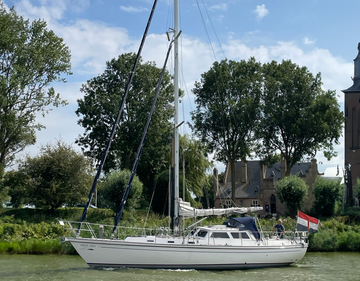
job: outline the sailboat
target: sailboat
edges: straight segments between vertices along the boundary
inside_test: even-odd
[[[86,207],[90,205],[91,195],[85,207],[81,222],[64,222],[73,235],[64,239],[72,244],[76,250],[90,267],[120,267],[143,268],[172,269],[236,269],[258,267],[284,266],[301,260],[306,253],[308,245],[305,236],[296,237],[294,234],[288,238],[282,239],[278,237],[264,235],[255,217],[240,217],[242,215],[263,209],[259,207],[237,207],[222,209],[195,209],[179,198],[179,165],[178,98],[178,40],[180,33],[178,23],[179,0],[174,0],[174,11],[175,9],[173,36],[168,53],[172,44],[174,44],[174,84],[175,106],[174,127],[175,149],[174,153],[175,163],[175,177],[173,207],[172,232],[165,229],[158,229],[156,233],[149,230],[140,229],[137,235],[123,237],[117,224],[121,217],[123,206],[126,202],[126,193],[124,195],[112,233],[109,238],[104,238],[105,233],[103,225],[93,225],[83,221],[86,214]],[[238,215],[238,217],[227,218],[222,225],[198,226],[199,221],[180,232],[179,221],[187,218],[212,216],[213,215]],[[140,144],[139,153],[143,149]],[[135,171],[138,164],[134,164]],[[97,179],[95,178],[92,190]]]

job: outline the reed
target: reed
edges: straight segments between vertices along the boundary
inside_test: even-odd
[[[15,241],[17,240],[9,241],[0,241],[0,253],[3,254],[5,253],[10,254],[67,254],[71,255],[72,254],[76,254],[76,250],[72,247],[70,243],[60,243],[60,239],[26,239],[28,240]]]

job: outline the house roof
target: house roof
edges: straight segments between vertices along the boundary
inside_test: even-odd
[[[260,183],[261,169],[261,165],[259,160],[254,160],[250,161],[247,161],[247,183],[240,183],[240,176],[241,161],[235,162],[235,182],[235,198],[253,198],[255,199],[260,198],[261,187]],[[270,178],[281,179],[281,163],[276,163],[271,167],[267,167],[266,172],[265,178]],[[298,163],[293,166],[290,173],[293,174],[301,174],[305,175],[310,168],[312,162],[307,162],[305,163]],[[220,191],[219,196],[222,198],[231,198],[231,178],[229,174],[226,180],[227,180],[225,184],[219,187]]]

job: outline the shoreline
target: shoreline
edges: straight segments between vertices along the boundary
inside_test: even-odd
[[[70,243],[61,243],[60,240],[65,234],[64,227],[58,223],[58,218],[64,218],[75,221],[81,215],[82,208],[68,208],[66,209],[58,209],[51,213],[45,210],[27,209],[0,209],[0,254],[35,254],[42,255],[47,254],[78,255]],[[322,220],[322,224],[317,233],[309,235],[309,245],[308,252],[360,252],[360,214],[356,213],[329,218]],[[153,228],[157,226],[167,224],[167,218],[155,214],[151,214],[147,218],[147,213],[142,210],[138,210],[131,212],[124,212],[123,221],[123,225],[132,225],[136,224],[141,228],[146,221],[148,227]],[[88,218],[90,223],[95,221],[105,225],[113,223],[113,211],[106,209],[90,209]],[[276,222],[274,218],[269,219],[260,219],[260,223],[264,232],[271,231]],[[283,222],[285,229],[290,231],[296,229],[296,220],[288,217],[283,217]],[[209,218],[205,224],[222,223],[223,217]],[[192,223],[190,219],[188,223]]]

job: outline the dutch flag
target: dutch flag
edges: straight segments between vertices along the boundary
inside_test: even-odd
[[[314,233],[318,231],[319,223],[320,225],[320,220],[307,215],[306,214],[299,211],[298,212],[297,225],[296,229],[299,231],[309,231],[310,233]]]

